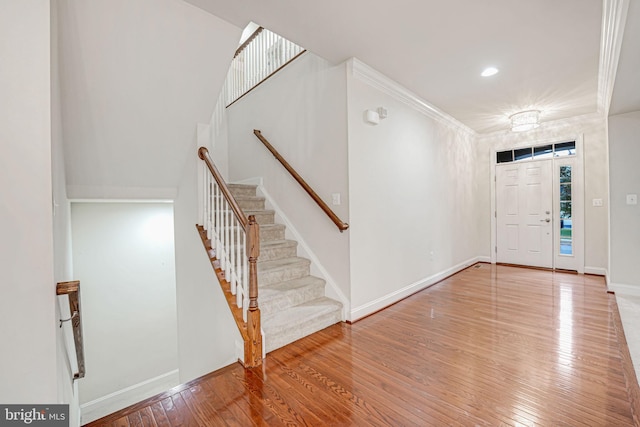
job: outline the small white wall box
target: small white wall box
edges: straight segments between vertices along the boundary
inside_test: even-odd
[[[364,118],[365,122],[373,125],[377,125],[380,121],[380,117],[377,111],[371,110],[366,110],[364,116]]]

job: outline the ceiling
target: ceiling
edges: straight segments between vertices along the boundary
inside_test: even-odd
[[[401,84],[422,98],[477,132],[486,133],[509,129],[509,115],[522,110],[537,109],[542,111],[541,122],[549,121],[602,111],[598,103],[598,85],[603,7],[603,0],[547,0],[525,1],[501,0],[399,0],[392,2],[373,2],[369,0],[327,0],[320,2],[302,2],[298,0],[186,0],[242,28],[253,21],[291,40],[333,63],[339,63],[354,56]],[[480,73],[487,66],[495,66],[501,71],[493,77],[481,77]]]

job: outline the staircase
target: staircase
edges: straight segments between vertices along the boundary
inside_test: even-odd
[[[269,352],[341,321],[342,304],[325,296],[325,280],[310,275],[310,260],[297,256],[297,241],[285,240],[285,225],[275,223],[275,211],[265,209],[265,199],[256,195],[257,187],[252,185],[229,184],[228,187],[241,208],[247,216],[254,215],[260,226],[260,254],[258,262],[259,305],[262,317],[261,322],[265,337],[263,344]]]

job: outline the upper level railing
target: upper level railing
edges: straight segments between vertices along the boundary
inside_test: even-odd
[[[57,283],[56,290],[56,295],[68,295],[70,312],[68,319],[60,319],[60,328],[63,322],[70,321],[72,326],[77,362],[78,372],[74,374],[74,379],[84,378],[85,374],[85,365],[82,328],[81,320],[80,297],[80,281],[71,281],[67,282],[61,282]]]
[[[342,221],[329,207],[317,194],[297,172],[280,154],[262,134],[260,130],[254,130],[255,135],[265,146],[283,166],[302,187],[315,202],[332,221],[338,228],[342,232],[349,228],[349,224]]]
[[[259,27],[237,50],[230,66],[225,84],[226,102],[227,108],[300,55],[305,52],[303,48],[288,40],[266,29]]]
[[[225,282],[229,284],[229,290],[235,297],[235,306],[242,311],[241,316],[234,316],[244,340],[244,364],[248,367],[260,366],[262,358],[262,341],[260,321],[260,312],[258,306],[258,289],[257,262],[260,250],[259,227],[254,216],[246,217],[210,157],[206,147],[199,147],[198,157],[203,160],[204,169],[202,190],[203,210],[203,227],[221,271]]]

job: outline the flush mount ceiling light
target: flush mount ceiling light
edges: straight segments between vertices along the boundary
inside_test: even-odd
[[[481,74],[482,77],[487,77],[492,76],[498,73],[499,71],[497,68],[493,67],[489,67],[485,69],[484,69]]]
[[[509,117],[511,121],[511,131],[518,132],[530,130],[536,128],[540,126],[539,120],[540,110],[529,110],[520,112],[514,114]]]

